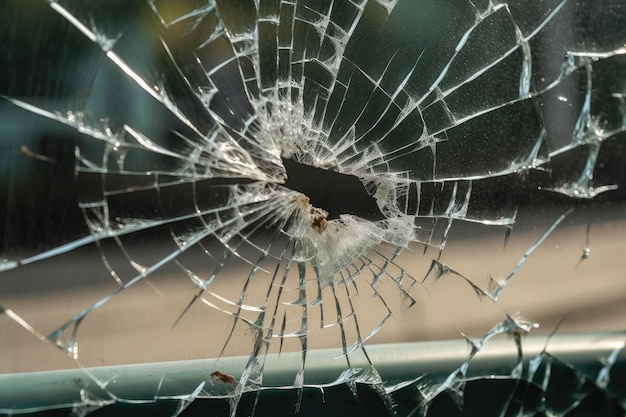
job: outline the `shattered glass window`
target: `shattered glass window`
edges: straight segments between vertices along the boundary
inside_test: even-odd
[[[176,416],[200,399],[228,399],[228,412],[253,412],[262,402],[241,400],[272,386],[295,391],[289,413],[305,408],[313,393],[345,385],[354,396],[364,398],[361,386],[372,386],[386,413],[404,415],[471,415],[479,405],[477,391],[491,390],[489,415],[582,415],[588,409],[623,415],[626,403],[622,349],[626,340],[626,205],[626,4],[618,0],[426,0],[219,0],[148,1],[5,0],[0,5],[0,374],[0,382],[16,373],[71,369],[73,399],[27,406],[0,396],[0,413],[9,415],[67,407],[79,416],[113,405],[174,400]],[[120,395],[119,386],[131,386],[133,376],[107,375],[93,367],[205,359],[198,381],[181,380],[174,368],[158,373],[151,393],[144,397]],[[400,380],[384,373],[395,363],[416,365],[414,379]],[[576,361],[576,348],[595,352],[584,370]],[[332,363],[339,372],[327,380],[318,375],[322,363]],[[461,355],[447,354],[445,338],[463,347]],[[279,363],[283,378],[266,378]],[[487,383],[499,379],[501,392]]]

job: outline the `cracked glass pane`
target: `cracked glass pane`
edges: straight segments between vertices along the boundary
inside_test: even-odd
[[[290,413],[308,406],[317,393],[345,387],[353,397],[364,398],[368,386],[384,411],[400,415],[574,415],[603,407],[607,415],[623,415],[625,406],[624,360],[626,197],[626,6],[619,1],[452,0],[415,2],[410,0],[74,1],[7,0],[0,5],[0,188],[0,374],[67,369],[73,380],[70,397],[35,404],[0,398],[0,413],[14,414],[68,407],[81,416],[104,407],[172,401],[174,416],[201,400],[228,399],[227,414],[267,412],[262,391],[272,386],[294,391]],[[162,368],[149,393],[126,395],[135,378],[126,372],[96,366],[216,359],[199,364],[202,377],[181,379],[175,368]],[[394,346],[396,364],[420,363],[412,378],[391,373],[385,346]],[[435,341],[420,359],[396,343]],[[490,392],[491,411],[479,412],[481,390]],[[325,380],[318,375],[327,360],[340,370]],[[584,362],[569,350],[583,349],[594,358]],[[460,350],[446,350],[444,339],[455,339]],[[613,330],[587,339],[570,336]]]

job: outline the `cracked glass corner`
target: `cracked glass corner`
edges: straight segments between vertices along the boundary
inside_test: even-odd
[[[602,407],[607,416],[624,414],[623,337],[584,345],[562,335],[624,330],[626,288],[622,255],[626,246],[626,101],[626,6],[617,1],[456,0],[452,1],[366,0],[119,1],[9,0],[0,4],[0,196],[0,374],[13,374],[63,369],[80,371],[67,401],[35,406],[0,402],[0,412],[8,415],[68,407],[77,416],[115,405],[172,402],[171,415],[183,415],[202,400],[227,399],[227,413],[254,413],[272,387],[295,391],[293,412],[312,405],[305,394],[345,386],[352,397],[367,396],[366,386],[386,411],[399,415],[573,415]],[[379,344],[437,341],[456,339],[467,351],[440,367],[386,380]],[[120,396],[121,377],[103,374],[95,367],[218,358],[201,380],[177,380],[175,374],[163,373],[147,397]],[[333,359],[343,370],[327,380],[315,380],[323,348],[335,348]],[[266,366],[278,356],[291,358],[279,384]],[[492,392],[492,410],[479,413],[481,390]],[[593,356],[582,358],[567,352],[567,345]],[[506,356],[497,356],[497,347],[506,345]]]

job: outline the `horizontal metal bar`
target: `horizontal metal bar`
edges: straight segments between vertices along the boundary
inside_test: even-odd
[[[229,357],[225,358],[167,362],[0,375],[0,413],[24,413],[30,411],[70,407],[85,403],[85,396],[103,400],[103,405],[112,400],[130,402],[154,401],[160,398],[185,397],[201,387],[201,397],[224,398],[232,396],[236,384],[229,384],[211,377],[211,373],[218,371],[239,380],[248,362],[249,357]],[[463,339],[453,340],[367,346],[367,353],[385,385],[390,386],[425,376],[443,379],[460,367],[468,359],[473,346]],[[558,334],[551,337],[543,335],[522,335],[523,361],[526,363],[544,352],[582,372],[586,369],[602,367],[612,353],[624,348],[626,337],[625,332]],[[518,362],[518,348],[513,335],[491,339],[472,359],[467,377],[506,375]],[[331,386],[348,367],[341,349],[310,350],[306,357],[305,386]],[[300,352],[266,356],[263,374],[263,387],[293,387],[295,372],[299,369],[302,356]],[[355,357],[350,356],[352,368],[371,368],[364,356],[355,351]],[[626,361],[623,357],[618,362]]]

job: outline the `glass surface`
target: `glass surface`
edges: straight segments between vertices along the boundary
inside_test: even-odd
[[[425,414],[441,393],[462,393],[470,363],[492,339],[504,339],[517,346],[526,333],[549,335],[571,332],[623,330],[626,317],[626,162],[626,6],[623,1],[437,0],[269,1],[61,1],[5,0],[0,5],[0,371],[9,373],[246,355],[249,359],[229,387],[233,410],[243,393],[261,388],[266,354],[300,351],[300,362],[291,369],[292,388],[305,387],[310,349],[339,347],[344,367],[368,361],[368,344],[467,339],[468,355],[449,378],[421,391]],[[609,373],[624,344],[609,356],[597,358]],[[503,373],[518,380],[526,379],[514,365]],[[220,378],[207,370],[209,384],[224,383]],[[573,401],[547,413],[577,408]]]

